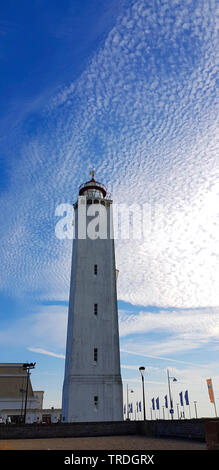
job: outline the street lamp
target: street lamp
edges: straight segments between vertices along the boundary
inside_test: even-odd
[[[24,363],[23,365],[23,369],[27,371],[27,379],[26,384],[25,399],[24,416],[24,425],[26,422],[26,417],[27,403],[28,389],[30,373],[30,370],[35,368],[36,362],[34,363]]]
[[[142,384],[143,400],[143,406],[144,420],[146,420],[146,415],[145,400],[144,382],[144,374],[145,368],[146,367],[143,366],[139,367],[139,369],[141,376],[142,380]]]
[[[173,421],[173,412],[174,414],[173,406],[173,402],[171,394],[170,381],[170,379],[172,379],[174,383],[175,382],[178,380],[174,377],[170,377],[169,374],[169,370],[167,369],[168,384],[169,392],[170,408],[171,418]]]
[[[23,412],[24,400],[25,389],[21,388],[20,391],[22,397],[21,408],[21,412],[20,423],[22,423],[23,416]]]

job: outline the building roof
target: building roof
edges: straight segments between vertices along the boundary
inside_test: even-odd
[[[23,367],[23,363],[0,363],[0,399],[21,399],[26,389],[27,381],[27,371]],[[34,397],[31,381],[29,376],[28,389],[28,397]]]

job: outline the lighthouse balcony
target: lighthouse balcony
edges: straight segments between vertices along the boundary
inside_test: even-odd
[[[104,206],[109,206],[112,202],[112,200],[110,199],[104,199],[95,197],[87,196],[86,204],[88,205],[95,204],[100,204]],[[78,201],[74,204],[73,205],[76,210],[78,207],[78,202],[82,204],[85,204],[85,202],[83,199],[82,201]]]

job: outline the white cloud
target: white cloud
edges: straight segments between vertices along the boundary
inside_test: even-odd
[[[121,367],[122,369],[133,370],[137,371],[139,369],[139,365],[129,365],[121,364]],[[157,367],[146,366],[145,371],[146,369],[146,372],[156,371],[159,370]]]
[[[41,348],[36,348],[28,347],[27,349],[30,351],[41,354],[48,355],[54,357],[65,359],[65,355],[57,353],[52,352]]]
[[[183,362],[185,361],[173,357],[180,354],[205,348],[209,348],[210,343],[214,349],[219,339],[219,312],[218,308],[205,308],[207,309],[181,310],[162,310],[155,312],[142,310],[138,313],[127,311],[120,311],[120,324],[119,324],[121,343],[121,351],[136,355],[163,360],[168,360],[178,362]],[[184,362],[188,364],[193,364],[188,361]],[[155,336],[151,337],[152,332]]]
[[[0,341],[1,345],[5,345],[8,347],[15,347],[19,345],[25,346],[27,348],[47,350],[47,348],[63,350],[65,346],[67,326],[67,308],[60,305],[50,305],[46,306],[35,306],[36,313],[31,312],[27,315],[19,317],[12,322],[10,318],[5,326],[1,328],[0,335]]]
[[[215,340],[219,338],[219,308],[208,308],[204,309],[194,309],[165,311],[161,310],[155,313],[141,311],[137,314],[132,313],[125,311],[120,311],[120,335],[121,337],[134,334],[147,333],[155,330],[158,332],[165,332],[179,337],[181,336],[183,340],[187,340],[200,342],[204,341]]]

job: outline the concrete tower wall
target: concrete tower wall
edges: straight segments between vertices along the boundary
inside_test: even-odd
[[[122,402],[122,385],[120,371],[120,362],[116,282],[114,240],[109,237],[112,230],[110,223],[110,201],[105,207],[107,215],[107,230],[105,239],[78,238],[78,214],[79,206],[75,211],[75,223],[76,237],[73,243],[72,265],[67,338],[65,376],[63,390],[63,417],[67,422],[79,421],[118,421],[123,419]],[[86,229],[92,218],[86,215]],[[86,197],[82,197],[87,211]],[[100,206],[95,205],[98,212]]]

